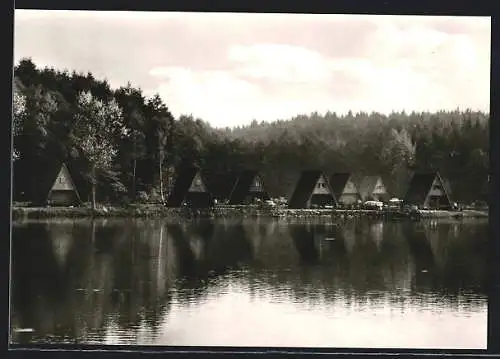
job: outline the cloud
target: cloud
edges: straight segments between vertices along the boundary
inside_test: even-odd
[[[281,44],[257,44],[248,46],[237,45],[231,46],[228,52],[228,59],[241,65],[236,70],[236,75],[257,79],[269,79],[283,83],[299,83],[320,82],[324,80],[329,71],[328,64],[321,54],[304,48]]]
[[[464,108],[489,109],[490,44],[490,18],[403,16],[358,16],[336,15],[161,13],[129,12],[28,12],[15,10],[15,59],[30,55],[37,64],[92,72],[98,77],[106,77],[114,87],[124,85],[129,81],[143,88],[148,95],[158,92],[176,116],[185,113],[191,113],[217,126],[227,126],[250,122],[254,118],[267,121],[294,116],[299,113],[332,111],[341,112],[353,111],[430,110]]]
[[[328,80],[330,63],[318,53],[302,48],[279,44],[256,44],[248,46],[238,45],[229,47],[227,54],[232,70],[226,71],[201,70],[195,71],[182,67],[164,67],[151,69],[150,75],[163,79],[160,95],[176,104],[172,109],[176,112],[197,112],[211,117],[211,123],[217,126],[231,126],[236,121],[248,122],[253,118],[270,121],[282,117],[293,116],[301,112],[317,110],[328,98],[328,94],[322,92],[329,86]],[[215,108],[214,104],[221,104]]]
[[[222,126],[229,126],[234,121],[246,118],[241,111],[247,107],[248,103],[252,103],[258,95],[258,89],[250,83],[233,76],[229,73],[224,71],[193,71],[187,68],[179,67],[162,67],[151,69],[150,74],[163,80],[159,86],[158,91],[165,100],[175,114],[192,114],[203,119],[209,119],[213,125]]]
[[[473,36],[458,32],[448,33],[427,27],[420,23],[414,24],[410,23],[405,25],[381,26],[378,31],[373,34],[373,42],[381,46],[374,45],[367,53],[367,58],[371,58],[379,67],[378,73],[386,73],[389,79],[388,83],[398,83],[397,77],[389,75],[398,73],[401,79],[406,78],[405,82],[399,81],[399,90],[407,93],[406,99],[401,98],[403,107],[408,108],[436,110],[442,108],[471,107],[485,109],[489,108],[489,84],[490,62],[489,33],[480,41],[475,41]],[[414,105],[410,106],[413,101]]]

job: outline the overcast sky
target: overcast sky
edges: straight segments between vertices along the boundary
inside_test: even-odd
[[[456,17],[259,14],[174,13],[15,10],[15,64],[23,57],[31,57],[38,67],[46,66],[92,73],[98,78],[107,78],[113,88],[124,85],[129,81],[135,86],[141,87],[148,96],[159,93],[174,115],[192,114],[218,127],[249,123],[254,118],[260,122],[287,118],[302,113],[334,111],[338,113],[365,111],[389,112],[395,110],[411,111],[468,108],[489,111],[490,43],[490,18]]]

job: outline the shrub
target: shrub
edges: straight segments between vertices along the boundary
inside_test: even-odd
[[[14,207],[30,207],[31,205],[31,203],[29,202],[13,202],[12,205]]]
[[[161,203],[162,201],[159,189],[155,188],[152,188],[150,193],[149,200],[150,203]]]
[[[137,201],[141,203],[145,203],[149,201],[149,197],[147,193],[144,191],[139,191],[137,194]]]
[[[121,206],[128,207],[132,202],[132,201],[129,196],[124,196],[120,198],[119,203]]]

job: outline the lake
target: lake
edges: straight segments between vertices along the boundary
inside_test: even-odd
[[[488,237],[488,220],[401,222],[385,222],[370,220],[348,220],[332,223],[323,222],[291,223],[283,220],[259,219],[200,221],[173,223],[163,220],[110,219],[106,220],[54,220],[13,223],[12,244],[11,314],[11,343],[24,344],[42,343],[213,346],[377,348],[487,348],[487,297],[486,292]]]

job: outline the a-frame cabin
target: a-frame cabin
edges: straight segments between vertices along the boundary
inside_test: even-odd
[[[21,159],[15,162],[13,166],[13,201],[29,202],[31,205],[40,206],[50,205],[57,206],[66,206],[79,205],[81,201],[79,190],[84,189],[86,183],[76,170],[70,170],[71,167],[65,163],[60,161],[50,161],[42,160],[34,162],[26,162]]]
[[[237,180],[232,189],[230,196],[229,205],[238,205],[254,203],[256,199],[263,201],[270,198],[268,193],[265,189],[263,180],[261,175],[255,170],[245,170],[240,173]]]
[[[213,198],[218,203],[228,203],[230,198],[231,192],[238,178],[238,174],[233,171],[216,170],[202,171],[201,175],[208,191],[209,191]]]
[[[331,188],[334,196],[336,199],[339,205],[348,206],[355,204],[357,202],[362,200],[361,196],[351,174],[347,173],[336,173],[331,176],[329,182]]]
[[[336,206],[336,200],[327,178],[322,171],[316,170],[307,170],[302,172],[292,195],[289,200],[288,207],[294,209],[316,207],[322,207],[327,205]]]
[[[437,209],[452,209],[452,201],[450,195],[450,190],[445,182],[439,173],[440,172],[429,172],[427,173],[415,173],[410,182],[408,190],[404,198],[404,203],[418,206],[422,208]]]
[[[214,202],[211,194],[208,190],[200,170],[191,166],[190,168],[186,168],[178,169],[173,189],[171,191],[167,201],[167,207],[180,207],[184,204],[190,207],[197,208],[207,208],[213,206]]]
[[[78,192],[75,184],[66,164],[62,163],[61,167],[53,183],[48,192],[47,197],[47,203],[56,206],[67,206],[76,205],[80,203],[80,196]]]
[[[381,176],[373,175],[375,176],[366,176],[363,178],[359,187],[359,192],[363,201],[373,200],[378,201],[385,202],[389,200],[390,196],[384,183]]]
[[[79,169],[84,167],[80,162],[70,158],[66,161],[55,159],[49,159],[42,158],[35,161],[25,161],[21,159],[13,163],[13,201],[26,202],[33,206],[43,206],[47,205],[58,206],[77,206],[89,200],[91,185],[88,178]]]

